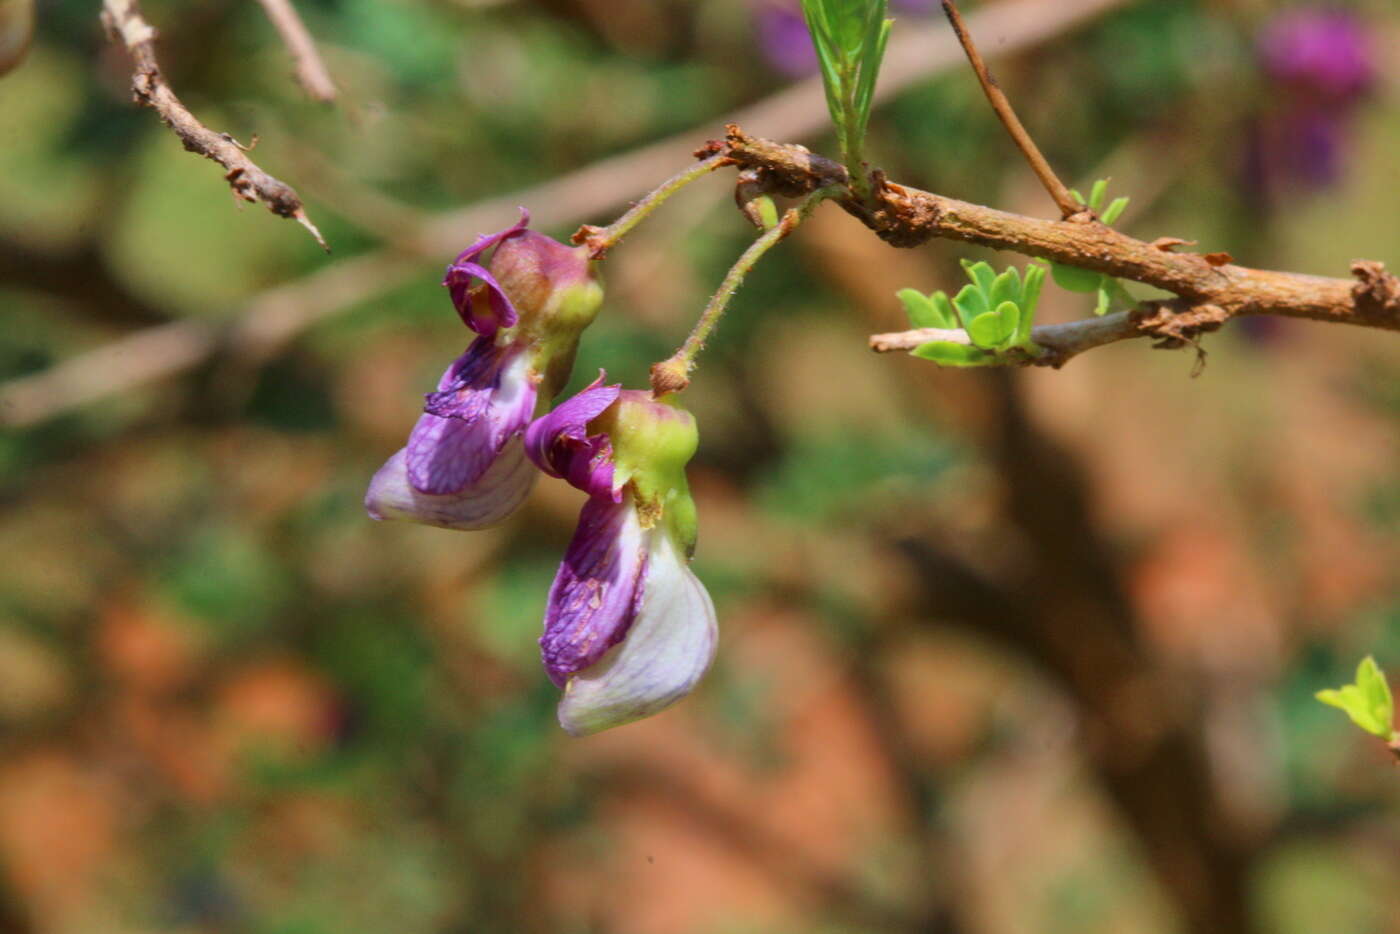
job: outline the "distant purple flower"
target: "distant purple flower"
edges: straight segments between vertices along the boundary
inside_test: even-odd
[[[565,690],[557,712],[562,726],[572,735],[586,735],[657,713],[691,691],[712,662],[717,638],[717,618],[707,591],[689,568],[689,553],[694,543],[694,508],[685,484],[684,467],[695,447],[694,418],[679,408],[652,400],[648,393],[604,385],[602,375],[595,383],[529,427],[525,449],[544,472],[567,480],[590,496],[549,593],[541,646],[542,661],[552,681]]]
[[[501,521],[525,499],[537,475],[524,454],[523,437],[541,395],[550,399],[567,378],[579,332],[595,315],[602,298],[585,249],[570,247],[527,229],[528,215],[523,209],[520,222],[502,231],[481,237],[449,267],[444,283],[462,320],[480,335],[444,372],[402,450],[389,459],[371,481],[364,504],[372,518],[415,521],[451,529],[482,529]]]
[[[1350,102],[1370,88],[1375,80],[1375,67],[1365,28],[1355,16],[1339,10],[1302,8],[1279,15],[1263,28],[1258,45],[1263,68],[1271,78],[1300,90],[1337,102]]]
[[[1278,15],[1259,32],[1258,52],[1262,70],[1272,83],[1269,108],[1249,131],[1246,152],[1246,181],[1255,197],[1266,205],[1291,185],[1318,189],[1336,181],[1342,170],[1353,109],[1375,83],[1376,69],[1363,22],[1345,11],[1303,7]]]
[[[764,57],[773,68],[789,77],[801,77],[817,71],[818,60],[801,10],[794,5],[780,0],[760,0],[754,12],[756,31],[760,49]]]

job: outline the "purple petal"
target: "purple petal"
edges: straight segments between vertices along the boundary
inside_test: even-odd
[[[691,571],[680,548],[669,533],[659,527],[650,531],[644,574],[635,613],[620,645],[597,663],[570,678],[558,708],[559,722],[570,735],[583,736],[657,713],[691,691],[712,663],[718,636],[716,610],[705,588]]]
[[[500,327],[512,327],[518,320],[518,314],[500,284],[484,265],[476,261],[485,251],[524,232],[529,222],[529,212],[522,206],[520,220],[513,226],[493,234],[480,236],[472,245],[462,252],[448,268],[443,283],[448,289],[455,308],[468,327],[485,337],[493,336]],[[480,279],[486,286],[487,306],[484,310],[472,299],[471,288],[473,279]]]
[[[629,500],[621,504],[595,498],[588,501],[580,513],[579,524],[549,593],[544,630],[540,642],[543,663],[553,683],[563,687],[571,675],[593,665],[626,635],[636,612],[640,592],[639,583],[645,572],[646,541],[651,535],[642,529],[635,505]]]
[[[538,474],[524,454],[523,443],[518,440],[508,444],[478,481],[456,493],[445,495],[432,495],[417,491],[409,481],[406,463],[406,449],[402,449],[390,458],[372,479],[364,502],[369,515],[376,520],[408,520],[448,529],[469,530],[486,528],[501,522],[525,500]]]
[[[490,339],[482,337],[445,371],[437,392],[428,395],[425,415],[421,415],[410,436],[406,449],[406,464],[410,481],[419,492],[437,495],[457,492],[481,478],[509,440],[522,434],[533,414],[537,390],[529,374],[529,359],[514,346],[496,347]]]
[[[614,403],[621,393],[620,384],[602,386],[605,375],[600,371],[599,377],[589,386],[532,423],[526,431],[526,450],[531,459],[549,475],[565,479],[572,485],[594,497],[619,501],[621,493],[613,488],[612,445],[605,434],[588,435],[586,425]]]

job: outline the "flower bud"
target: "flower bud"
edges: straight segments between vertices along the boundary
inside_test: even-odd
[[[604,385],[602,373],[596,382],[529,426],[525,441],[526,452],[546,474],[564,478],[590,495],[549,594],[541,645],[542,659],[551,679],[565,690],[558,711],[561,724],[572,735],[584,735],[657,713],[689,692],[709,668],[717,640],[717,619],[711,598],[688,564],[696,539],[696,514],[684,471],[699,442],[694,418],[671,399],[656,400],[645,392]]]

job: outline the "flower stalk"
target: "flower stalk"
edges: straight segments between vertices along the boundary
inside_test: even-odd
[[[652,365],[650,372],[653,392],[657,398],[686,389],[695,359],[726,310],[730,301],[748,273],[765,254],[806,220],[822,201],[845,194],[842,186],[828,186],[811,193],[798,206],[787,210],[776,225],[767,230],[754,241],[731,267],[703,310],[689,336],[670,358]]]
[[[614,246],[652,212],[674,194],[693,182],[728,163],[727,154],[717,154],[700,161],[668,179],[655,189],[634,203],[632,207],[606,228],[583,224],[572,236],[571,242],[588,247],[590,259],[601,260],[610,248]]]

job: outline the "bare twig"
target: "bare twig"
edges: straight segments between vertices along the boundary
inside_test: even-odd
[[[19,427],[33,425],[108,396],[183,372],[222,351],[268,355],[306,329],[344,308],[397,287],[421,269],[425,259],[452,253],[478,232],[510,221],[520,204],[532,205],[535,222],[541,227],[573,225],[616,207],[638,191],[638,180],[659,178],[689,156],[706,127],[697,127],[531,187],[502,195],[450,212],[396,238],[398,245],[344,260],[300,280],[284,283],[250,300],[227,326],[194,320],[142,331],[66,360],[48,370],[0,383],[0,425]],[[999,36],[999,50],[1008,54],[1050,40],[1127,1],[1123,0],[1065,0],[1049,6],[1041,0],[1004,0],[970,15],[974,29]],[[962,51],[945,29],[929,25],[892,39],[875,93],[877,101],[888,99],[919,81],[957,65]],[[830,122],[819,75],[780,90],[734,114],[734,119],[780,138],[801,139],[824,130]],[[104,369],[97,362],[126,364]]]
[[[244,149],[231,136],[208,129],[184,106],[164,79],[155,54],[156,30],[143,18],[136,0],[103,0],[102,19],[112,37],[121,41],[134,62],[132,85],[135,99],[139,104],[155,109],[165,124],[176,133],[187,150],[203,155],[226,168],[225,178],[236,196],[250,202],[262,201],[274,214],[295,220],[307,229],[322,247],[328,250],[325,240],[307,216],[300,198],[290,186],[268,174],[249,159]]]
[[[1006,96],[982,58],[965,24],[954,0],[943,0],[943,8],[994,111],[1066,219],[1084,210],[1057,176],[1019,119]]]
[[[294,61],[296,78],[308,95],[317,101],[330,102],[336,98],[337,90],[308,30],[289,0],[259,0],[266,14],[280,35]]]

